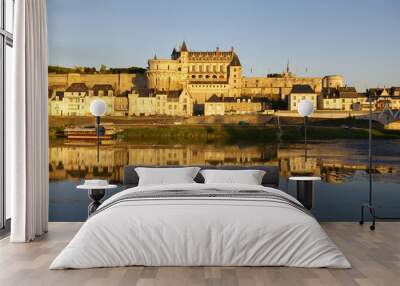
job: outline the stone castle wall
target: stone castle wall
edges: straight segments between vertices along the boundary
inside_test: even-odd
[[[322,78],[318,77],[298,77],[293,76],[289,77],[276,77],[278,78],[270,77],[243,77],[242,82],[242,95],[253,96],[258,96],[267,97],[275,100],[278,96],[282,99],[286,99],[290,92],[293,86],[299,84],[306,85],[310,85],[316,93],[320,93],[322,89]]]
[[[64,90],[73,83],[85,83],[89,88],[93,88],[94,84],[110,84],[114,89],[117,95],[125,91],[129,91],[135,88],[145,88],[147,84],[147,79],[145,74],[86,74],[71,73],[67,74],[48,74],[49,87],[56,88],[54,89]]]

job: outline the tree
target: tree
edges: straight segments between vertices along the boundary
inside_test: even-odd
[[[100,69],[100,73],[106,73],[107,72],[107,68],[106,65],[102,64],[101,63]]]
[[[272,108],[275,110],[287,110],[288,108],[288,102],[284,100],[275,100],[271,101]]]
[[[272,74],[268,74],[267,77],[270,78],[282,78],[282,74],[276,73],[270,73]]]
[[[65,74],[70,73],[93,74],[97,73],[97,69],[95,67],[79,66],[75,66],[71,68],[69,67],[53,66],[49,65],[48,68],[48,72],[50,73]],[[139,67],[109,68],[108,69],[106,65],[102,64],[100,68],[99,72],[103,74],[116,74],[123,73],[134,74],[138,74],[138,73],[142,74],[146,72],[146,69]]]
[[[77,72],[80,73],[84,73],[85,69],[86,68],[80,66],[76,68]]]
[[[84,69],[83,73],[88,74],[92,74],[96,73],[96,68],[92,67],[84,67]]]
[[[147,70],[139,67],[129,67],[127,68],[109,68],[107,71],[107,73],[115,74],[124,73],[134,74],[137,73],[145,73],[146,71]]]
[[[75,69],[71,68],[57,66],[53,66],[49,65],[48,68],[48,72],[51,73],[63,74],[70,73],[75,71]]]

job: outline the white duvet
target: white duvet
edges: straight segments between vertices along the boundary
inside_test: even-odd
[[[126,201],[116,204],[89,218],[72,240],[51,264],[50,269],[106,267],[135,265],[156,266],[280,266],[350,268],[350,264],[313,217],[289,205],[254,199],[234,199],[229,198],[218,198],[154,199],[138,201]],[[212,188],[232,190],[264,190],[282,195],[294,201],[295,199],[279,190],[260,186],[231,184],[194,184],[136,187],[123,191],[106,200],[100,207],[101,208],[117,198],[131,192],[174,190],[201,190]]]

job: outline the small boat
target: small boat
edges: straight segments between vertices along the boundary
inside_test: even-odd
[[[64,136],[69,139],[72,139],[77,140],[82,139],[97,140],[96,130],[96,126],[92,125],[88,126],[78,127],[65,128],[64,131]],[[113,125],[107,124],[101,124],[99,127],[103,129],[101,133],[102,133],[99,137],[100,140],[111,140],[116,135],[117,131],[117,130]]]

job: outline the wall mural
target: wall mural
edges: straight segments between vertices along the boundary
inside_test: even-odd
[[[394,214],[397,206],[391,202],[399,183],[400,153],[398,147],[400,136],[400,123],[396,121],[400,108],[400,87],[370,87],[362,90],[346,83],[350,81],[340,74],[310,75],[307,71],[295,73],[288,60],[282,71],[274,71],[255,75],[239,51],[241,47],[202,49],[184,40],[178,43],[172,40],[168,44],[175,48],[161,51],[171,56],[157,56],[157,42],[146,53],[155,55],[142,60],[148,64],[142,66],[126,61],[124,65],[107,66],[99,59],[93,66],[65,52],[69,65],[59,64],[65,62],[53,55],[62,53],[58,44],[63,36],[57,16],[62,8],[49,4],[49,32],[50,52],[48,104],[50,140],[49,152],[50,186],[50,220],[63,221],[86,219],[87,194],[74,188],[84,179],[103,178],[117,184],[121,183],[123,166],[129,164],[152,165],[275,165],[280,167],[281,188],[293,194],[295,187],[287,179],[293,175],[314,175],[322,177],[322,181],[316,184],[313,211],[320,220],[358,220],[358,207],[365,198],[368,181],[368,121],[369,98],[373,99],[374,125],[374,150],[376,158],[372,172],[382,195],[377,194],[385,205],[384,214]],[[303,119],[297,112],[297,107],[304,98],[313,102],[313,116],[309,118],[307,154],[308,158],[304,160],[303,143],[304,134]],[[90,110],[90,103],[99,99],[106,103],[106,113],[100,122],[105,131],[100,138],[100,153],[97,161],[97,141],[95,119]],[[381,110],[389,111],[391,118],[380,115]],[[79,47],[79,35],[75,35],[75,48]],[[125,38],[117,32],[112,39]],[[107,196],[119,191],[113,189]],[[83,47],[82,54],[88,53]],[[222,39],[225,44],[230,41]]]

